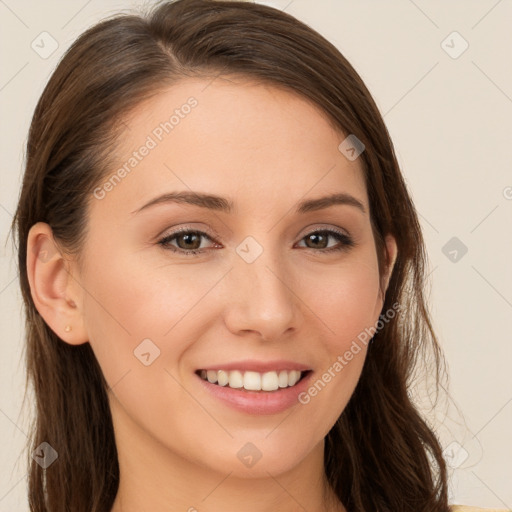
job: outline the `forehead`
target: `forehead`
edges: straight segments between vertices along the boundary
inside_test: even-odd
[[[239,206],[271,207],[273,201],[296,203],[300,199],[336,192],[346,192],[358,196],[365,205],[367,200],[361,165],[358,160],[350,161],[337,148],[347,135],[334,128],[329,118],[320,108],[298,94],[279,87],[226,77],[219,78],[182,80],[141,103],[124,121],[114,158],[115,162],[103,183],[115,176],[104,203],[119,201],[134,208],[148,200],[157,192],[191,190],[232,197],[236,211],[240,212]]]

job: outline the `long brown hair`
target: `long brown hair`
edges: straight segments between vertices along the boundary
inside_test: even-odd
[[[435,374],[438,388],[443,356],[431,324],[425,298],[425,248],[417,215],[403,179],[386,126],[370,94],[358,74],[334,46],[308,26],[288,14],[264,5],[235,1],[179,0],[157,4],[147,16],[120,14],[101,21],[82,34],[69,48],[51,77],[35,109],[27,142],[26,167],[19,203],[13,223],[18,245],[20,282],[26,312],[27,376],[34,388],[36,407],[31,449],[46,441],[58,452],[58,462],[45,470],[30,457],[29,500],[32,512],[109,512],[119,485],[119,471],[113,427],[107,397],[107,385],[89,343],[74,347],[61,341],[40,316],[32,301],[26,269],[27,237],[30,227],[39,221],[48,223],[61,247],[78,257],[87,233],[88,207],[92,192],[111,169],[113,149],[122,133],[122,120],[141,102],[185,77],[235,74],[297,92],[318,106],[342,134],[354,134],[367,148],[361,155],[370,206],[370,212],[381,272],[387,262],[383,241],[387,233],[395,236],[399,250],[382,311],[387,311],[398,301],[401,311],[374,335],[359,381],[351,399],[325,440],[325,471],[332,488],[349,512],[448,512],[447,473],[439,441],[408,395],[416,366]],[[431,366],[421,356],[428,353],[434,356]]]

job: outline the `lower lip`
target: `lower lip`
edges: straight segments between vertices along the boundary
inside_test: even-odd
[[[222,386],[213,384],[197,375],[196,376],[201,382],[205,389],[215,397],[233,408],[246,414],[265,415],[276,414],[282,412],[299,403],[298,395],[307,389],[312,373],[310,370],[296,385],[269,392],[261,391],[249,391],[241,389],[234,389],[227,386]]]

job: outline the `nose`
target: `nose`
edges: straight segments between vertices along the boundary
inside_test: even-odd
[[[226,277],[228,281],[226,290],[227,296],[224,313],[225,324],[232,333],[239,336],[246,336],[250,332],[265,341],[277,341],[290,334],[299,327],[300,309],[300,302],[297,292],[297,279],[292,277],[289,269],[285,270],[284,265],[264,251],[262,255],[254,262],[248,263],[240,259],[234,263],[234,267]]]

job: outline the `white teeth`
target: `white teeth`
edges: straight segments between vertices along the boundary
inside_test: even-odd
[[[228,373],[224,371],[220,370],[217,372],[217,376],[218,384],[221,386],[225,386],[228,384],[229,378]]]
[[[279,372],[278,383],[280,388],[284,388],[288,387],[288,372],[284,370],[283,370]]]
[[[294,370],[290,372],[289,377],[289,385],[292,386],[296,384],[300,378],[301,373],[299,371]]]
[[[244,373],[244,389],[249,390],[261,390],[261,374],[256,372],[248,371]]]
[[[251,371],[244,372],[237,370],[230,371],[218,370],[201,370],[200,375],[203,380],[207,380],[211,383],[229,387],[235,389],[243,388],[252,391],[274,391],[283,388],[294,386],[301,378],[303,372],[296,370],[282,370],[278,372],[272,371],[262,373]]]
[[[244,386],[244,381],[243,374],[239,371],[233,371],[229,372],[229,387],[234,388],[236,389],[241,388]]]
[[[278,376],[276,371],[270,371],[272,372],[267,372],[262,375],[261,380],[261,389],[265,391],[273,391],[279,388]]]

